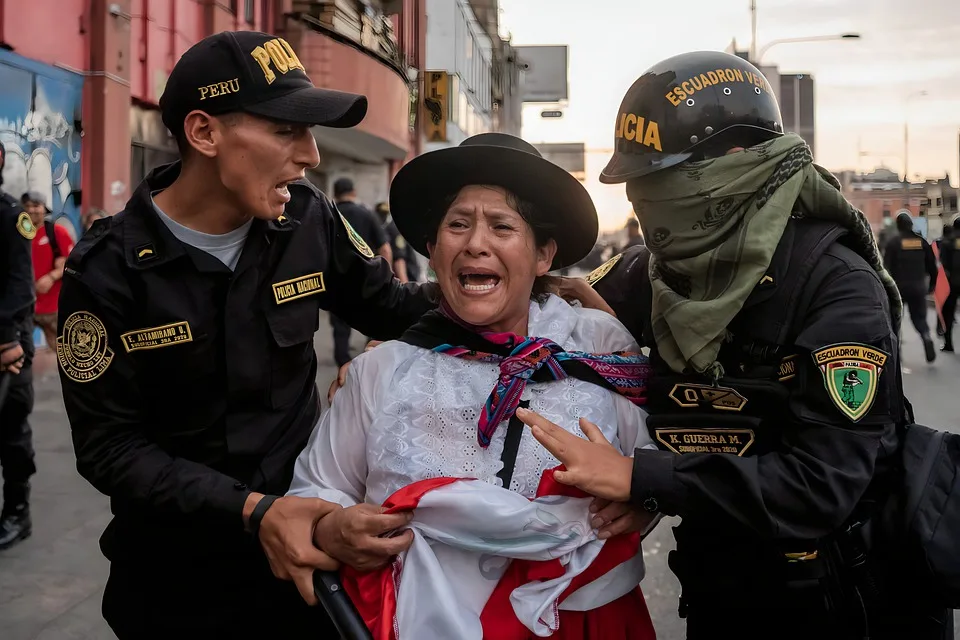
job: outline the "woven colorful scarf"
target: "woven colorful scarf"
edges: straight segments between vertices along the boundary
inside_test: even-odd
[[[652,372],[647,357],[639,353],[623,352],[596,354],[566,350],[547,338],[522,336],[514,333],[489,332],[462,322],[443,300],[439,309],[427,314],[401,337],[402,341],[440,353],[468,360],[499,364],[500,375],[481,412],[478,425],[478,441],[481,447],[488,447],[493,434],[500,423],[513,417],[519,405],[521,396],[528,381],[542,382],[572,377],[596,384],[622,395],[635,404],[642,405],[646,400],[646,382]]]

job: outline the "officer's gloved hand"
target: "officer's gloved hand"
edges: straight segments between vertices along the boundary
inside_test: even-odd
[[[9,372],[13,374],[19,374],[23,365],[25,357],[22,347],[19,342],[0,345],[0,372]]]

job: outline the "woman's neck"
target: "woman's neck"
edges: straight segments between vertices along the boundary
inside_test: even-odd
[[[529,314],[525,314],[521,317],[511,319],[507,319],[500,321],[481,327],[481,331],[485,332],[502,333],[511,333],[523,336],[528,336]]]
[[[440,304],[441,311],[462,325],[477,333],[491,332],[496,333],[512,333],[523,336],[528,335],[529,317],[529,305],[522,313],[518,313],[511,317],[501,319],[489,324],[479,325],[472,324],[464,320],[449,304],[445,299]]]

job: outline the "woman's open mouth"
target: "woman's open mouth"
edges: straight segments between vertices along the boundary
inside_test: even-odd
[[[496,274],[485,272],[462,271],[458,276],[459,283],[464,290],[471,292],[485,292],[493,290],[499,285],[501,278]]]

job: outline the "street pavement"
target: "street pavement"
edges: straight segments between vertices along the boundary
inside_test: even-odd
[[[77,474],[53,356],[48,350],[39,352],[36,365],[36,404],[32,420],[39,473],[35,476],[32,509],[35,533],[28,540],[0,554],[0,640],[108,640],[114,637],[100,615],[100,603],[108,567],[100,552],[97,539],[109,521],[108,501]],[[904,382],[906,393],[914,406],[918,422],[960,433],[960,355],[940,354],[934,365],[925,364],[919,339],[907,321],[903,343]],[[684,624],[676,615],[679,586],[666,565],[668,552],[673,548],[671,529],[679,520],[668,517],[643,543],[648,573],[642,584],[660,640],[683,640]],[[315,343],[320,362],[317,379],[323,392],[335,374],[330,326],[324,315]],[[362,347],[362,337],[354,331],[355,351]]]

